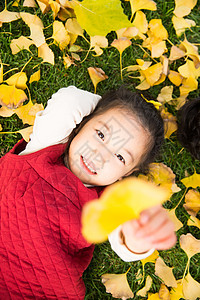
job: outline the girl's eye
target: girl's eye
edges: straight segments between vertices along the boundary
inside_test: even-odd
[[[98,136],[103,140],[104,140],[104,135],[100,130],[96,130]]]
[[[118,154],[116,154],[116,155],[120,161],[122,161],[125,165],[125,160],[122,155]]]

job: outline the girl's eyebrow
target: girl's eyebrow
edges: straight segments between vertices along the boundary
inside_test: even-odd
[[[110,132],[111,131],[108,125],[101,121],[98,122],[100,123]],[[134,162],[134,158],[132,154],[131,155],[131,151],[130,153],[127,149],[123,149],[129,154],[130,158],[131,156],[132,162]]]

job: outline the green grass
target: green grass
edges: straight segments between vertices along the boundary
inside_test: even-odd
[[[62,53],[56,45],[50,45],[55,55],[55,65],[52,66],[46,63],[40,65],[41,71],[41,80],[38,82],[33,82],[29,87],[31,94],[32,100],[45,105],[47,101],[59,88],[71,85],[75,85],[80,88],[93,92],[94,88],[88,74],[87,69],[89,66],[102,68],[108,76],[108,79],[100,83],[97,88],[97,92],[101,95],[110,89],[119,87],[122,83],[120,78],[119,63],[119,53],[114,47],[108,47],[100,57],[94,57],[90,51],[87,59],[82,64],[79,62],[67,69],[63,68]],[[139,285],[136,276],[138,269],[142,269],[142,262],[125,263],[112,251],[108,242],[103,244],[96,246],[93,259],[89,267],[84,274],[84,279],[87,291],[85,299],[89,300],[106,299],[114,299],[111,295],[106,293],[105,289],[101,281],[101,275],[105,273],[124,273],[131,266],[128,276],[129,283],[134,293],[138,291],[143,285]],[[166,203],[167,208],[174,208],[181,198],[184,192],[184,187],[180,180],[185,177],[185,173],[193,174],[194,169],[200,174],[200,162],[193,159],[187,151],[181,147],[176,138],[174,133],[170,140],[166,140],[160,156],[157,161],[162,162],[171,168],[176,175],[176,182],[182,190],[178,193],[172,196],[171,200]],[[24,65],[31,57],[31,53],[25,50],[13,56],[10,49],[10,43],[13,38],[17,38],[22,35],[29,35],[29,29],[22,20],[18,20],[11,23],[5,24],[0,28],[0,58],[5,65],[4,72],[17,67],[19,72]],[[168,31],[169,35],[169,40],[175,44],[184,39],[184,36],[177,38],[173,27],[170,21],[175,6],[174,1],[168,1],[158,0],[157,3],[158,10],[154,12],[152,11],[145,11],[148,20],[155,18],[161,18],[164,25]],[[167,265],[174,268],[174,273],[177,279],[182,278],[187,260],[186,256],[177,243],[177,245],[168,251],[160,251],[160,254],[164,259]],[[125,50],[122,57],[123,67],[136,64],[136,58],[143,58],[144,53],[138,45],[141,42],[137,40],[133,45]],[[200,0],[189,16],[189,18],[195,21],[198,26],[186,31],[186,35],[188,40],[193,43],[198,43],[200,39],[200,16],[199,12]],[[200,231],[195,227],[186,225],[189,216],[182,206],[183,200],[176,212],[178,217],[184,225],[177,233],[178,237],[182,234],[190,233],[200,240]],[[8,9],[12,11],[24,11],[37,14],[43,21],[46,28],[53,20],[51,13],[44,15],[40,12],[39,8],[24,8],[21,0],[18,8],[11,7],[13,0],[8,1]],[[20,134],[8,134],[4,135],[0,135],[0,157],[8,152],[21,137]],[[9,118],[4,118],[0,117],[0,123],[3,127],[3,131],[15,131],[25,127],[17,116],[14,115]],[[161,283],[154,273],[154,264],[149,263],[145,265],[145,277],[149,274],[152,276],[153,284],[150,292],[154,293],[158,291]],[[194,279],[200,282],[200,255],[198,254],[191,258],[190,271]],[[150,95],[151,99],[156,98],[161,88],[171,83],[167,80],[159,86],[155,86],[143,93]],[[35,57],[24,69],[29,77],[33,72],[33,67],[42,62],[40,58]],[[133,90],[139,84],[139,80],[129,78],[125,74],[123,83]],[[87,50],[89,45],[81,38],[78,38],[76,44]],[[130,6],[128,2],[121,2],[125,12],[130,18]],[[52,35],[52,25],[44,30],[46,39]],[[184,58],[173,64],[173,67],[176,71],[178,66],[184,63]],[[108,35],[109,45],[116,36],[113,31]],[[198,95],[198,91],[190,92],[190,98],[194,98]],[[176,111],[172,106],[168,106],[170,112],[176,115]],[[36,46],[31,46],[31,51],[36,55],[37,51]],[[173,97],[178,96],[178,88],[175,87]],[[80,53],[81,61],[85,57],[86,51]],[[16,72],[16,71],[8,73],[8,77]],[[139,300],[141,297],[136,296],[134,299]],[[51,43],[50,39],[47,43]]]

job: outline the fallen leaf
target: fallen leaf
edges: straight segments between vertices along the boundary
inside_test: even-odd
[[[155,273],[157,276],[161,278],[165,285],[169,286],[170,287],[177,287],[176,279],[175,278],[172,271],[173,268],[168,267],[165,263],[161,257],[158,257],[155,264]]]
[[[136,293],[137,296],[145,297],[147,293],[151,287],[152,283],[152,278],[148,275],[146,279],[145,286]]]
[[[42,20],[37,16],[37,15],[24,12],[20,12],[20,16],[25,23],[30,27],[34,24],[34,25],[38,25],[42,30],[44,28]]]
[[[15,112],[15,109],[11,109],[6,107],[7,106],[2,106],[0,109],[0,116],[3,117],[8,117],[12,116]]]
[[[190,215],[195,216],[196,216],[198,212],[200,209],[200,193],[198,191],[190,189],[185,196],[185,204],[183,205],[186,210]]]
[[[4,82],[3,81],[3,65],[4,64],[0,63],[0,83]]]
[[[154,38],[157,38],[161,40],[166,40],[168,37],[168,33],[164,26],[162,24],[162,20],[160,19],[151,19],[148,26],[150,31],[150,35],[152,38],[152,34]],[[148,35],[148,32],[147,33]]]
[[[19,133],[20,133],[25,141],[28,142],[29,142],[30,136],[30,135],[33,131],[33,126],[28,126],[30,127],[27,127],[16,132]]]
[[[143,265],[143,266],[147,263],[149,262],[154,263],[155,263],[155,262],[159,255],[159,253],[156,249],[151,255],[146,258],[141,260],[141,261]]]
[[[148,28],[148,22],[146,18],[146,15],[141,11],[137,11],[135,15],[135,17],[133,21],[132,25],[136,27],[139,31],[137,35],[138,35],[138,37],[144,40],[147,37],[144,34],[147,32]]]
[[[63,61],[65,68],[69,68],[73,63],[74,65],[73,59],[70,58],[69,55],[65,55],[67,56],[63,56]]]
[[[0,126],[0,131],[4,130],[3,129],[1,123]]]
[[[28,39],[27,37],[21,36],[17,39],[13,39],[10,44],[10,46],[12,53],[12,54],[16,55],[15,54],[24,49],[28,50],[29,51],[30,51],[29,47],[33,44],[34,44],[32,40]]]
[[[139,11],[143,9],[149,10],[153,10],[153,11],[157,10],[156,3],[154,1],[150,0],[140,0],[134,1],[136,0],[130,0],[130,1],[131,6],[132,14],[131,20],[135,12]]]
[[[44,44],[39,47],[38,48],[38,57],[41,57],[43,60],[43,62],[46,62],[51,64],[54,65],[54,54],[53,52],[45,42]]]
[[[172,210],[167,210],[168,215],[170,219],[173,223],[175,227],[175,231],[178,231],[181,227],[182,229],[183,225],[179,219],[177,217],[175,213],[175,209],[170,209]]]
[[[49,4],[53,12],[53,17],[54,21],[56,17],[57,16],[60,9],[60,4],[58,2],[51,0],[49,0]]]
[[[185,99],[190,92],[196,90],[197,90],[198,86],[198,82],[196,78],[192,76],[191,76],[187,78],[183,78],[182,83],[183,84],[179,87],[180,93],[180,99],[183,96],[185,96],[183,100],[185,100]],[[184,104],[183,102],[182,105]]]
[[[164,103],[168,102],[172,100],[173,86],[166,86],[162,88],[157,98],[158,101],[162,103]]]
[[[0,12],[0,22],[4,23],[8,23],[16,20],[20,18],[20,14],[17,12],[11,12],[9,11],[5,8],[4,10]]]
[[[100,243],[106,240],[110,232],[111,232],[121,224],[131,219],[138,218],[141,211],[149,207],[162,202],[168,198],[168,191],[151,183],[138,178],[127,178],[119,182],[114,183],[113,185],[106,188],[99,200],[92,201],[84,206],[82,216],[82,226],[83,224],[82,233],[88,242]]]
[[[179,37],[180,36],[184,33],[187,28],[191,28],[191,27],[196,25],[195,21],[189,19],[179,18],[174,15],[172,18],[172,22],[174,26],[175,32],[176,30],[176,35]]]
[[[133,298],[134,295],[129,286],[127,279],[127,274],[125,273],[121,274],[106,274],[102,275],[102,283],[105,285],[107,294],[108,293],[111,293],[114,298],[120,298],[124,300],[128,299],[129,298]]]
[[[188,273],[185,277],[183,281],[183,294],[185,299],[190,300],[197,300],[200,295],[200,285],[197,281],[193,279],[189,272]]]
[[[36,0],[43,14],[46,13],[50,8],[50,4],[49,6],[48,0],[44,1],[45,0]]]
[[[54,40],[56,44],[58,44],[60,49],[63,50],[64,50],[69,43],[70,41],[70,37],[62,22],[56,20],[56,21],[53,22],[53,33],[52,37]]]
[[[118,29],[130,27],[132,26],[132,23],[128,20],[127,16],[123,12],[123,8],[122,10],[121,3],[117,0],[110,1],[98,0],[100,1],[92,0],[84,0],[81,2],[76,2],[77,5],[74,8],[77,19],[78,22],[83,29],[85,29],[90,36],[100,35],[101,36],[105,36],[111,31],[117,31]]]
[[[105,48],[108,47],[108,41],[106,37],[100,36],[93,36],[95,37],[90,37],[91,49],[93,49],[96,53],[97,55],[101,55],[103,52],[101,48]]]
[[[183,293],[183,291],[182,280],[178,280],[177,282],[177,286],[176,288],[174,287],[171,289],[170,294],[170,300],[179,300],[180,298],[184,298]]]
[[[13,86],[13,85],[17,87],[16,88],[24,90],[27,88],[26,81],[27,83],[27,77],[25,72],[19,72],[15,74],[10,77],[5,81],[8,85]]]
[[[66,30],[71,33],[76,35],[83,36],[84,31],[81,27],[76,18],[70,18],[66,21],[65,26]]]
[[[156,293],[154,294],[148,294],[148,296],[147,300],[160,300],[159,295],[160,294]]]
[[[187,233],[186,235],[183,234],[181,235],[179,240],[180,246],[185,252],[187,255],[189,259],[194,255],[200,252],[200,240],[196,239],[191,233]]]
[[[190,226],[195,226],[199,228],[200,230],[200,220],[197,218],[193,216],[191,216],[188,220],[187,225]]]
[[[170,53],[169,60],[172,61],[179,59],[185,56],[185,51],[181,50],[179,47],[173,45],[171,48]]]
[[[165,138],[170,138],[171,134],[177,130],[177,122],[176,122],[177,120],[175,116],[168,112],[166,108],[165,108],[160,111],[162,112],[160,112],[164,122],[164,128]],[[175,190],[172,192],[176,192],[180,190],[178,187],[178,190],[175,191]],[[173,187],[175,187],[174,185]]]
[[[180,86],[181,82],[182,84],[183,76],[179,75],[181,74],[175,71],[170,70],[168,76],[169,79],[174,85],[179,86]]]
[[[197,175],[196,170],[193,175],[183,178],[181,181],[188,189],[190,187],[195,188],[199,186],[200,186],[200,174],[198,174]]]
[[[189,14],[190,14],[191,11],[195,6],[197,2],[197,0],[175,0],[175,8],[174,13],[176,16],[180,18],[185,16]]]
[[[163,284],[162,283],[159,291],[159,298],[162,300],[171,300],[170,295],[170,293],[167,287]]]
[[[185,64],[179,67],[178,70],[181,75],[186,78],[193,77],[196,79],[200,76],[200,67],[198,68],[196,68],[194,62],[188,59],[187,59]]]
[[[199,66],[200,60],[200,55],[198,53],[198,47],[193,44],[189,42],[188,41],[186,37],[185,36],[184,41],[181,42],[179,46],[180,49],[185,52],[185,55],[189,57],[193,60],[195,67],[196,68],[200,67]]]
[[[144,75],[147,82],[148,84],[149,82],[150,86],[153,86],[154,85],[156,81],[158,81],[161,75],[163,68],[162,64],[160,63],[158,63],[154,65],[149,67],[148,69],[144,70],[142,70],[140,71],[142,75]]]
[[[39,104],[37,103],[33,105],[32,101],[30,100],[27,104],[19,107],[14,111],[22,121],[24,125],[25,124],[33,125],[34,123],[35,117],[37,112],[43,110],[44,108],[42,104]]]
[[[37,7],[35,0],[24,0],[23,5],[25,7]]]
[[[121,54],[122,54],[124,50],[132,44],[132,42],[127,38],[123,37],[119,39],[115,39],[111,44],[111,46],[115,47],[119,52]]]
[[[14,86],[10,86],[3,84],[1,85],[0,86],[0,104],[4,106],[4,105],[10,108],[15,108],[17,107],[27,99],[27,97],[23,90],[17,88],[13,85]]]
[[[39,47],[45,43],[45,39],[43,31],[43,29],[39,26],[33,23],[33,24],[30,25],[30,29],[31,33],[30,37],[36,46],[37,47]]]
[[[91,79],[95,89],[95,94],[96,92],[96,88],[98,83],[108,78],[108,77],[105,73],[101,68],[96,68],[90,67],[86,70],[88,70],[89,75]]]
[[[35,73],[30,76],[29,83],[31,83],[35,81],[39,81],[40,79],[40,68],[39,70],[35,72]]]

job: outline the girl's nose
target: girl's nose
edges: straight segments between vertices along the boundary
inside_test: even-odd
[[[100,142],[97,146],[97,149],[95,150],[96,154],[96,157],[98,157],[98,160],[101,161],[102,164],[104,164],[110,160],[113,156],[113,154],[111,150],[108,146],[108,145],[102,143],[101,145]]]

